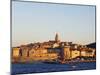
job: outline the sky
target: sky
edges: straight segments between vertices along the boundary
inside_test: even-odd
[[[78,5],[60,4],[45,3],[27,2],[23,2],[13,1],[12,4],[12,46],[17,46],[30,43],[38,42],[42,42],[52,40],[54,40],[56,32],[57,34],[58,32],[59,38],[62,42],[63,41],[76,43],[85,45],[90,43],[95,42],[95,10],[95,6],[88,6]]]

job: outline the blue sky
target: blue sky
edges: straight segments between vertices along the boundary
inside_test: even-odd
[[[82,44],[87,44],[93,42],[95,42],[95,6],[85,6],[61,4],[52,4],[44,3],[26,2],[19,2],[13,1],[12,4],[12,44],[13,46],[17,46],[23,44],[38,42],[41,42],[50,40],[54,40],[55,34],[57,32],[61,41],[71,41],[75,43]]]

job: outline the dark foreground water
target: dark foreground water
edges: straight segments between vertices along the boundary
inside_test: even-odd
[[[41,73],[46,72],[52,72],[65,71],[70,71],[79,70],[83,70],[96,69],[96,63],[94,62],[84,62],[86,63],[82,62],[81,63],[77,63],[65,64],[57,64],[53,63],[55,64],[49,63],[21,63],[17,64],[19,63],[12,64],[11,70],[11,74],[13,75],[18,74],[33,73],[39,73],[43,72]]]

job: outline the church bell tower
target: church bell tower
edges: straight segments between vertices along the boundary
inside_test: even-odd
[[[57,32],[55,36],[55,41],[56,43],[60,42],[59,37]]]

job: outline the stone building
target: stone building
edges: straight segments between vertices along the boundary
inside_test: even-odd
[[[48,50],[43,48],[39,48],[37,49],[31,49],[29,53],[29,58],[33,60],[50,60],[57,59],[57,55],[58,57],[57,53],[48,53]]]
[[[79,56],[80,56],[80,51],[78,50],[72,50],[71,53],[71,59],[75,58]]]
[[[81,52],[81,56],[86,57],[93,57],[95,54],[95,49],[89,48],[85,48],[87,49],[82,49]]]
[[[27,47],[20,47],[20,51],[22,51],[20,55],[23,57],[29,57],[29,48]]]
[[[63,47],[61,49],[60,56],[60,60],[64,61],[70,59],[70,47],[68,46]]]
[[[15,47],[13,48],[12,49],[12,57],[19,57],[20,55],[20,48]]]

